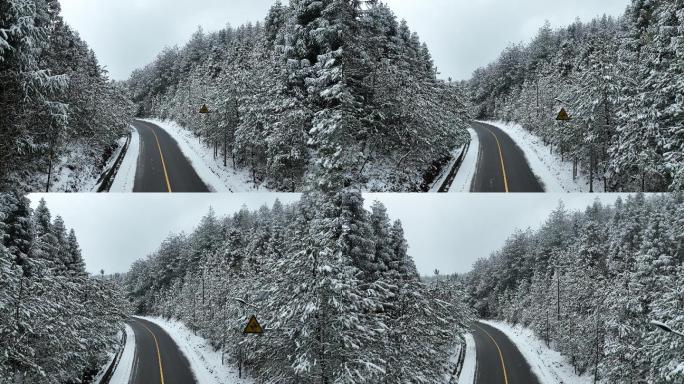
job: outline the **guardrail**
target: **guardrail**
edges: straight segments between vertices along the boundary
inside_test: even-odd
[[[116,175],[127,152],[131,141],[131,134],[129,131],[126,141],[115,162],[112,167],[105,172],[101,178],[101,181],[99,181],[99,186],[97,190],[98,193],[109,192],[113,183],[115,175]]]
[[[126,345],[127,339],[127,335],[125,327],[122,332],[122,338],[119,350],[118,351],[111,363],[100,380],[99,384],[109,384],[113,374],[117,368]]]
[[[449,174],[442,185],[437,192],[441,193],[445,193],[449,191],[454,180],[461,166],[470,147],[471,141],[469,141],[464,147],[451,170]]]
[[[465,356],[467,348],[467,344],[464,342],[459,352],[459,355],[456,366],[453,373],[452,377],[454,377],[458,380],[460,378],[461,372],[462,371],[465,359]]]

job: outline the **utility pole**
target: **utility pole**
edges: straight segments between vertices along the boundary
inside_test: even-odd
[[[589,193],[593,193],[594,191],[593,185],[594,183],[594,162],[595,164],[594,156],[595,158],[594,149],[594,141],[592,138],[590,145],[590,188]]]
[[[596,320],[596,354],[595,358],[594,377],[594,381],[593,379],[594,384],[598,383],[598,371],[599,351],[600,347],[599,342],[599,334],[600,336],[599,329],[599,319],[598,310],[598,306],[595,314]]]
[[[206,265],[203,269],[202,274],[202,310],[203,320],[207,319],[206,318],[206,314],[205,295],[205,281],[206,269]]]
[[[224,328],[222,338],[222,344],[221,353],[222,365],[224,365],[225,346],[226,342],[226,329],[227,327],[225,326],[227,321],[227,305],[225,301],[223,301],[223,305],[222,309],[223,315],[223,319],[222,324],[224,324]]]
[[[24,274],[22,272],[22,275],[20,279],[20,286],[16,308],[16,314],[15,314],[17,326],[19,324],[20,318],[20,308],[23,292],[23,286],[24,288],[23,282],[24,278]]]
[[[223,159],[223,163],[224,167],[227,167],[227,146],[228,134],[229,124],[231,124],[231,122],[229,118],[230,114],[230,103],[228,99],[225,100],[226,115],[226,119],[224,127],[224,141],[223,150],[224,154]]]
[[[49,131],[52,132],[51,136],[50,141],[50,151],[49,158],[48,173],[46,189],[46,193],[49,193],[50,191],[51,180],[53,163],[54,152],[55,140],[56,140],[55,136],[56,136],[54,132],[53,132],[52,133],[53,127],[52,118],[50,120],[50,126]]]
[[[560,272],[558,267],[556,267],[557,285],[557,321],[560,322]]]
[[[546,335],[547,347],[549,347],[550,340],[549,331],[550,326],[549,323],[549,312],[547,308],[546,315]]]
[[[242,345],[245,336],[243,332],[242,335],[242,340],[238,345],[238,362],[239,378],[242,378],[243,354],[242,351]],[[247,302],[247,295],[245,295],[245,298],[237,301],[240,303],[241,310],[240,319],[244,319],[245,317],[245,305]],[[239,328],[238,331],[240,331]]]

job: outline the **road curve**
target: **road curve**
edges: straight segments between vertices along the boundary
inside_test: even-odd
[[[472,329],[472,334],[476,342],[477,366],[475,376],[475,384],[539,384],[538,379],[532,372],[529,365],[517,348],[502,332],[488,325],[478,322],[474,322]]]
[[[133,192],[210,192],[207,187],[197,174],[191,164],[183,154],[175,140],[164,130],[154,124],[138,120],[134,120],[132,124],[138,132],[140,137],[140,149]]]
[[[136,350],[130,384],[192,384],[196,382],[188,362],[171,337],[157,325],[151,322],[137,318],[132,318],[128,322],[135,334]]]
[[[543,188],[531,169],[523,152],[509,136],[500,129],[488,124],[477,122],[471,122],[473,129],[477,132],[480,143],[478,164],[472,185],[471,192],[530,192],[544,192]]]

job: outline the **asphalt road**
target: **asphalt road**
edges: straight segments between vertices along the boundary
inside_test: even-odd
[[[472,121],[472,128],[477,132],[480,143],[480,149],[478,163],[471,190],[473,192],[544,192],[543,188],[530,168],[523,152],[505,132],[491,125]]]
[[[527,362],[517,348],[503,333],[492,327],[482,323],[476,322],[472,328],[472,333],[476,343],[477,363],[477,367],[475,377],[475,384],[539,384],[538,379],[532,372]]]
[[[210,192],[207,187],[197,174],[191,164],[183,154],[175,140],[165,131],[154,124],[137,120],[133,120],[132,125],[137,129],[141,141],[134,187],[134,192]]]
[[[155,324],[145,320],[135,318],[128,321],[135,334],[136,350],[130,384],[192,384],[196,382],[187,360],[182,354],[175,343],[168,334]]]

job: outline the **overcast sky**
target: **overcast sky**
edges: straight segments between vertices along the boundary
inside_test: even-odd
[[[443,78],[468,79],[475,69],[496,59],[501,51],[511,42],[529,41],[546,19],[556,26],[568,25],[578,17],[585,21],[602,14],[621,15],[628,4],[629,0],[424,0],[385,0],[400,18],[407,19],[412,30],[416,31],[429,46]],[[101,63],[108,68],[112,77],[121,80],[126,79],[132,70],[148,63],[166,46],[183,45],[200,24],[207,31],[216,31],[229,23],[234,26],[249,22],[262,21],[274,0],[127,0],[105,1],[81,0],[61,0],[64,19],[76,29],[95,51]]]
[[[468,272],[476,259],[488,256],[503,245],[506,239],[517,229],[538,228],[562,199],[569,210],[584,210],[597,196],[586,194],[462,194],[458,195],[414,194],[377,194],[365,196],[368,207],[376,199],[386,204],[391,219],[400,219],[403,223],[411,254],[414,258],[421,274],[431,274],[435,268],[443,273]],[[245,204],[251,209],[257,209],[264,204],[272,204],[276,197],[285,203],[298,200],[297,194],[253,194],[196,194],[192,195],[174,194],[37,194],[29,195],[34,209],[41,197],[45,198],[53,216],[62,215],[67,226],[75,229],[88,270],[95,274],[102,268],[108,273],[125,272],[133,262],[155,251],[163,240],[171,233],[191,232],[212,205],[219,216],[235,213]],[[619,195],[597,195],[603,202],[612,204]]]

